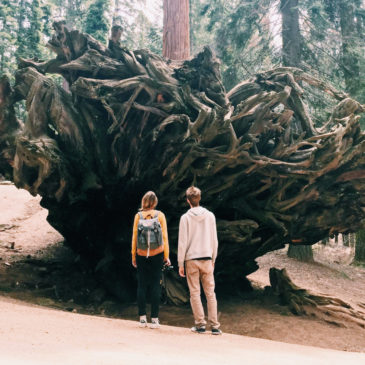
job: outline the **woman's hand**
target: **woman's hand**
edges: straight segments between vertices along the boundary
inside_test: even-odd
[[[134,268],[138,268],[137,267],[136,259],[134,258],[132,258],[132,264]]]
[[[164,259],[164,263],[166,266],[170,266],[171,264],[171,262],[169,258],[165,258],[167,259]]]

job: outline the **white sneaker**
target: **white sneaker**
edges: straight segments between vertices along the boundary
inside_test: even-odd
[[[147,327],[147,320],[146,316],[142,316],[140,317],[139,326],[140,328],[144,328]]]
[[[151,323],[150,328],[152,329],[156,329],[160,328],[160,326],[159,319],[157,318],[151,318]]]

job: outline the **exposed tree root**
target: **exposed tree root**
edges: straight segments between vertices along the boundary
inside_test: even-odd
[[[113,34],[107,47],[91,37],[76,30],[69,31],[62,21],[54,24],[55,34],[47,45],[56,53],[56,58],[48,61],[20,60],[13,89],[5,76],[0,79],[0,173],[13,180],[17,186],[42,196],[42,205],[49,210],[49,222],[65,236],[67,244],[90,261],[115,293],[127,297],[127,292],[134,295],[134,270],[130,264],[130,239],[132,218],[145,191],[154,190],[159,198],[159,208],[165,212],[168,220],[172,260],[176,257],[178,217],[187,209],[184,191],[190,184],[197,184],[203,191],[202,203],[216,214],[220,248],[216,269],[218,286],[233,283],[239,287],[245,276],[257,269],[256,258],[287,243],[312,244],[329,235],[359,230],[365,223],[365,136],[360,129],[359,118],[364,109],[358,102],[299,69],[283,67],[258,74],[226,93],[221,80],[218,61],[208,47],[186,62],[170,62],[146,50],[132,51],[122,47],[118,34]],[[303,83],[317,88],[338,103],[317,129],[310,107],[305,103]],[[27,116],[20,122],[15,119],[15,106],[21,99],[26,101]],[[70,86],[67,92],[59,87],[48,73],[61,74]]]
[[[288,306],[290,310],[293,314],[300,315],[313,316],[332,324],[342,327],[346,327],[346,324],[350,322],[359,326],[365,329],[365,313],[355,309],[349,304],[337,298],[321,294],[319,295],[296,286],[288,276],[286,269],[279,270],[275,268],[271,268],[269,273],[271,286],[275,294],[279,295],[281,303]]]

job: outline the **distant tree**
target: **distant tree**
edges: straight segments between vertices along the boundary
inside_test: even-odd
[[[16,9],[10,0],[4,0],[0,2],[0,74],[8,73],[10,74],[15,67],[14,56],[14,48],[16,40],[16,24],[17,26],[16,17]]]
[[[42,53],[43,45],[41,45],[41,41],[43,28],[42,23],[42,18],[43,16],[40,1],[38,0],[32,0],[29,4],[29,27],[27,27],[28,52],[31,56],[35,57],[41,57]]]
[[[56,20],[65,20],[69,29],[82,29],[84,24],[87,12],[93,0],[45,0],[48,4],[52,6],[52,17]]]
[[[298,0],[281,0],[280,5],[280,9],[282,16],[282,62],[284,66],[288,66],[301,67],[301,61],[302,39],[299,24],[299,17]],[[296,245],[290,244],[287,253],[289,257],[304,261],[313,261],[313,255],[312,246],[306,245]]]
[[[355,255],[354,260],[360,262],[365,262],[365,230],[361,230],[357,232],[356,237]]]
[[[26,18],[27,18],[29,13],[27,4],[25,0],[20,0],[18,5],[17,14],[17,32],[16,51],[15,53],[16,57],[20,57],[18,56],[24,57],[28,56],[27,37],[25,23]]]
[[[273,43],[270,15],[272,0],[227,1],[223,0],[191,0],[191,28],[192,48],[194,53],[208,43],[214,49],[222,64],[221,70],[224,85],[228,90],[240,81],[246,79],[256,72],[272,68],[274,64],[278,62],[278,56]]]
[[[79,0],[68,0],[65,2],[66,8],[65,18],[67,23],[67,24],[73,26],[69,29],[75,28],[76,29],[80,29],[82,25],[82,21],[85,16],[87,12],[87,3],[91,1]]]
[[[190,58],[190,38],[189,15],[189,0],[164,0],[163,5],[163,56],[175,60],[184,60]]]
[[[113,15],[112,24],[113,26],[118,25],[122,26],[121,8],[121,0],[115,0],[114,4]]]
[[[147,14],[145,4],[145,0],[129,0],[125,1],[117,0],[114,2],[113,17],[113,25],[117,25],[121,26],[123,30],[121,38],[122,43],[127,47],[131,49],[143,48],[148,49],[157,54],[162,54],[162,26],[160,20],[162,17],[162,7],[157,5],[154,7],[149,6]]]
[[[296,259],[305,262],[309,262],[313,261],[313,253],[312,246],[302,245],[296,245],[289,244],[288,250],[287,253],[288,257]]]
[[[339,1],[339,10],[341,31],[342,47],[342,62],[346,88],[350,95],[355,96],[359,90],[360,84],[359,60],[356,51],[356,42],[354,45],[354,34],[356,34],[356,29],[354,9],[354,2],[351,0]]]
[[[288,66],[301,67],[301,61],[302,39],[300,31],[299,22],[299,15],[298,0],[280,0],[280,9],[282,17],[282,62],[284,66]]]
[[[45,47],[44,35],[50,34],[50,9],[48,5],[38,0],[20,0],[15,8],[16,14],[16,21],[17,25],[16,30],[15,55],[16,57],[31,58],[42,58],[49,53],[48,52]]]
[[[84,25],[84,31],[103,43],[107,42],[108,37],[112,22],[111,5],[111,0],[94,0],[90,6],[87,13],[86,19]]]
[[[320,77],[328,80],[338,88],[344,89],[362,102],[365,102],[364,82],[365,64],[364,41],[365,36],[364,32],[365,4],[362,0],[304,0],[300,8],[304,28],[303,57],[305,61],[305,66],[311,69],[311,72],[316,72]]]

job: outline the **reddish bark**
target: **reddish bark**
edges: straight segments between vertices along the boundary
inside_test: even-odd
[[[175,60],[184,60],[190,58],[190,47],[189,24],[189,0],[164,0],[163,9],[164,9],[163,28],[163,56]]]

